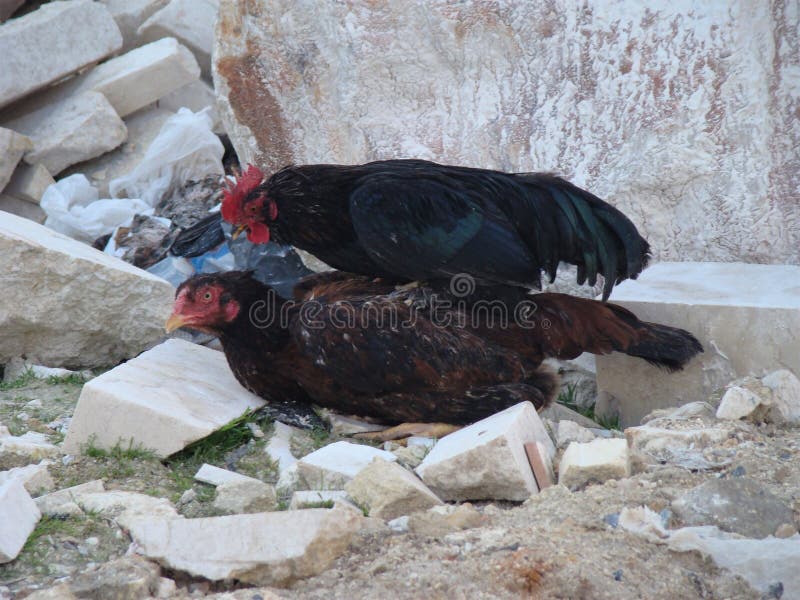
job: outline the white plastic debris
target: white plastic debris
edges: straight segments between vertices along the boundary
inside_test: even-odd
[[[112,232],[116,227],[127,223],[137,214],[151,215],[154,211],[150,206],[138,199],[99,199],[97,190],[83,174],[76,174],[60,180],[45,191],[40,204],[47,215],[46,226],[58,232],[83,241],[92,242],[98,237]]]
[[[224,148],[218,137],[212,132],[213,122],[209,108],[196,113],[182,107],[175,115],[167,120],[156,138],[152,142],[140,163],[129,174],[112,180],[109,184],[110,193],[115,198],[131,197],[140,198],[150,206],[154,206],[168,190],[182,185],[189,181],[203,178],[213,174],[223,175],[222,157],[224,153]]]

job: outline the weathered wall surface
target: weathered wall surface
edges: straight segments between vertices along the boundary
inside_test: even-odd
[[[554,170],[612,202],[643,228],[659,259],[800,263],[800,4],[796,0],[708,2],[677,0],[653,8],[631,0],[591,0],[587,2],[444,2],[317,2],[309,0],[222,0],[215,52],[215,84],[222,98],[224,119],[241,158],[273,169],[291,162],[356,162],[389,157],[421,157],[447,162],[509,170]]]

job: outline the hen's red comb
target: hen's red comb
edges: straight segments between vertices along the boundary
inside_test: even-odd
[[[238,217],[241,210],[244,199],[262,182],[264,175],[262,171],[257,167],[249,164],[245,171],[237,175],[234,183],[229,182],[223,190],[223,199],[221,207],[221,211],[223,219],[228,222],[233,224],[237,224]]]

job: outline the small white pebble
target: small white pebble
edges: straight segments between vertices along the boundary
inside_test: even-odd
[[[97,546],[99,543],[99,538],[95,537],[89,537],[84,540],[85,544],[92,546]]]
[[[41,400],[39,399],[33,399],[24,405],[26,409],[27,408],[41,408],[43,405]]]
[[[66,455],[61,458],[63,466],[67,466],[71,464],[75,461],[75,456],[73,455]]]
[[[28,414],[25,412],[21,412],[16,415],[17,419],[21,421],[26,422],[30,418]]]
[[[253,422],[249,422],[247,425],[251,432],[254,437],[259,439],[265,436],[264,432]]]

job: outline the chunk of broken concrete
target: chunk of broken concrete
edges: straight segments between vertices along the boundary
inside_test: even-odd
[[[123,51],[128,51],[138,45],[137,29],[146,19],[166,4],[168,0],[99,0],[106,6],[120,30],[123,38]]]
[[[43,515],[54,517],[61,517],[73,515],[81,515],[83,512],[77,502],[82,495],[105,491],[102,480],[93,480],[88,482],[67,488],[62,489],[39,497],[35,500],[37,506]]]
[[[31,164],[41,163],[54,176],[70,165],[96,157],[115,148],[127,139],[127,130],[123,121],[103,94],[92,91],[86,91],[68,97],[61,101],[9,124],[13,127],[31,138],[34,148],[25,155],[25,161]]]
[[[514,406],[445,437],[438,442],[415,471],[439,498],[446,501],[455,500],[502,499],[520,501],[539,491],[523,445],[529,442],[536,443],[545,464],[551,469],[555,448],[533,405],[529,401]]]
[[[256,479],[225,482],[217,486],[215,498],[213,504],[215,508],[227,514],[236,514],[266,512],[276,510],[278,505],[275,487]]]
[[[78,598],[131,600],[151,597],[156,591],[160,582],[160,568],[156,564],[136,556],[126,556],[88,569],[70,578],[68,585],[70,591]]]
[[[753,391],[741,386],[734,385],[727,388],[716,411],[716,416],[718,419],[731,420],[736,420],[752,416],[761,407],[765,409],[763,398]]]
[[[26,466],[14,468],[7,471],[0,472],[0,485],[11,480],[17,480],[21,482],[29,493],[33,496],[37,496],[52,490],[55,484],[48,470],[48,461],[44,460],[37,464],[31,464]]]
[[[419,512],[409,516],[407,524],[408,530],[415,534],[434,537],[440,537],[455,531],[478,527],[485,523],[486,518],[482,515],[469,503],[464,503],[459,505],[445,505],[435,506],[424,512]]]
[[[0,106],[4,106],[107,56],[120,48],[122,44],[122,36],[107,8],[101,4],[90,0],[76,0],[69,2],[50,2],[33,12],[5,24],[0,30],[0,54],[3,58],[3,68],[0,72]]]
[[[201,68],[204,77],[211,78],[211,51],[214,41],[214,27],[219,6],[219,0],[170,0],[169,4],[150,16],[139,28],[137,32],[140,41],[147,42],[166,37],[175,37],[189,48],[194,54]]]
[[[366,446],[344,441],[340,441],[323,447],[299,460],[297,464],[298,483],[296,488],[310,490],[341,489],[376,457],[395,462],[396,458],[392,453]]]
[[[640,319],[683,328],[696,335],[706,349],[681,372],[667,373],[639,359],[618,353],[596,357],[598,390],[619,402],[620,421],[623,426],[637,425],[642,417],[652,410],[707,397],[736,377],[752,373],[761,373],[778,365],[784,365],[795,372],[800,372],[800,338],[794,332],[800,330],[800,296],[795,289],[800,278],[800,266],[732,263],[661,263],[649,267],[638,279],[623,282],[614,289],[614,301],[635,313]]]
[[[32,141],[27,137],[11,129],[0,128],[0,191],[4,190],[22,156],[33,148]]]
[[[41,514],[35,503],[19,479],[11,479],[0,484],[0,563],[6,563],[15,559],[19,553],[41,517]]]
[[[59,448],[51,443],[46,435],[38,432],[29,431],[20,436],[6,436],[0,437],[0,456],[9,455],[16,455],[25,458],[30,461],[37,461],[44,458],[57,456],[62,453]]]
[[[260,481],[239,473],[204,463],[197,472],[194,477],[195,480],[214,486],[219,486],[228,483],[247,481]]]
[[[148,519],[139,521],[129,530],[134,542],[134,551],[157,561],[165,567],[182,571],[212,580],[234,579],[258,585],[286,585],[295,580],[315,575],[327,569],[333,561],[344,552],[365,519],[356,510],[340,508],[321,509],[302,510],[190,519]]]
[[[75,502],[83,511],[97,513],[113,519],[122,527],[129,529],[142,519],[146,520],[156,518],[171,519],[179,516],[174,506],[168,500],[140,493],[120,490],[112,490],[108,491],[80,493],[75,498]]]
[[[192,442],[205,437],[245,412],[263,406],[264,401],[246,390],[238,383],[229,368],[223,353],[177,339],[170,340],[101,375],[84,385],[63,446],[67,453],[78,453],[89,440],[98,448],[111,449],[121,441],[152,450],[160,457],[165,457],[182,449]]]
[[[772,420],[779,422],[786,422],[794,424],[800,423],[800,379],[789,370],[783,369],[771,373],[762,378],[761,383],[771,391],[771,401],[772,409],[770,413]]]
[[[389,520],[433,507],[443,502],[412,473],[399,465],[377,458],[356,475],[344,488],[357,505],[366,511],[369,516]]]
[[[671,508],[675,515],[686,525],[691,526],[714,525],[725,531],[736,533],[752,538],[764,538],[774,533],[783,523],[791,523],[794,517],[791,509],[761,484],[747,477],[711,479],[683,494],[672,502]]]
[[[667,542],[669,549],[676,551],[698,551],[712,559],[720,568],[724,568],[746,580],[755,590],[770,597],[800,598],[800,571],[797,567],[800,563],[800,534],[784,540],[770,537],[760,540],[742,538],[734,534],[723,532],[713,526],[705,527],[686,527],[672,532]],[[776,596],[771,588],[780,583],[781,594]]]
[[[565,420],[558,421],[557,435],[556,433],[557,443],[557,447],[561,449],[565,448],[573,442],[584,443],[591,442],[596,436],[587,428],[581,426],[573,421]]]
[[[679,429],[649,425],[626,428],[625,435],[629,445],[631,472],[637,473],[648,469],[651,465],[670,464],[686,468],[702,470],[718,468],[730,463],[732,452],[727,451],[722,455],[716,452],[718,446],[735,433],[733,427],[722,422],[717,426],[708,427],[703,424],[694,425],[688,420],[686,427]]]
[[[628,446],[625,439],[597,439],[587,443],[574,442],[570,443],[561,460],[559,468],[559,483],[564,485],[573,490],[580,488],[592,483],[600,483],[610,479],[620,479],[630,475],[628,460]]]
[[[3,192],[3,193],[24,201],[38,205],[47,188],[56,182],[49,172],[43,165],[39,164],[30,165],[22,161],[18,166]]]
[[[0,310],[0,364],[23,354],[34,363],[73,368],[106,366],[134,356],[163,336],[163,324],[171,309],[174,290],[167,282],[110,256],[20,217],[2,213],[0,220],[0,289],[5,290],[5,299]]]
[[[0,211],[18,216],[34,222],[38,224],[43,224],[47,216],[41,208],[37,205],[3,193],[0,196]]]

